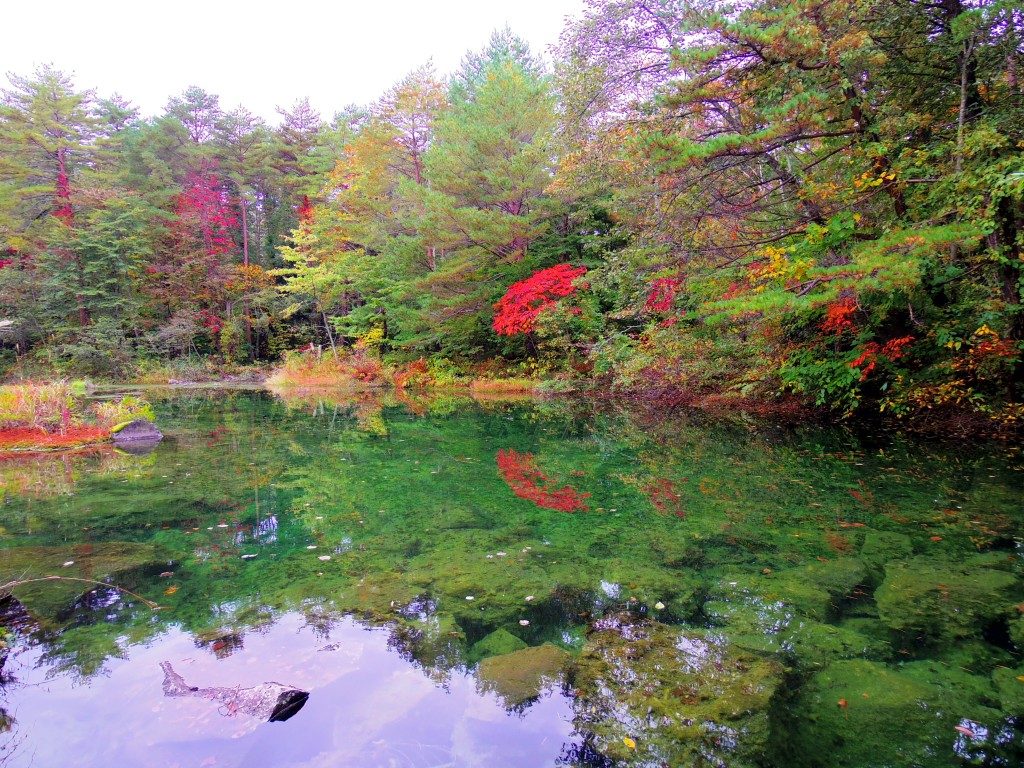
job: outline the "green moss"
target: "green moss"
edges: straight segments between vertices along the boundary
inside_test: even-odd
[[[565,651],[550,643],[523,649],[509,653],[484,659],[478,668],[478,681],[482,690],[496,693],[510,709],[518,708],[540,695],[545,685],[556,681],[562,674],[570,657]]]
[[[899,533],[870,529],[865,532],[859,558],[865,565],[872,584],[877,586],[884,578],[886,564],[895,561],[901,561],[909,559],[912,554],[912,545],[909,537]]]
[[[470,650],[470,661],[476,661],[488,657],[508,654],[528,647],[527,643],[504,628],[499,628],[475,643]]]
[[[580,694],[575,706],[577,731],[594,734],[596,746],[611,758],[635,765],[727,765],[734,767],[758,765],[769,738],[768,706],[782,678],[782,665],[736,647],[716,632],[683,631],[656,623],[633,624],[624,616],[592,635],[575,667],[574,683]],[[636,741],[635,751],[626,744],[626,738]]]
[[[905,563],[890,563],[886,568],[886,577],[876,593],[880,619],[892,629],[904,635],[908,642],[939,642],[979,636],[986,625],[1010,613],[1021,588],[1017,578],[1011,573],[987,569],[972,569],[923,557],[917,557]]]
[[[1019,616],[1009,621],[1009,634],[1010,638],[1018,652],[1024,652],[1024,616]]]
[[[1024,716],[1024,665],[1015,668],[999,667],[993,673],[992,678],[998,694],[1003,710],[1012,716],[1017,717]]]
[[[956,763],[953,748],[958,733],[953,729],[965,718],[985,718],[993,713],[977,703],[973,688],[942,687],[935,685],[927,675],[914,675],[896,671],[879,663],[865,660],[837,661],[812,677],[782,716],[789,727],[778,732],[786,734],[784,742],[776,743],[777,763],[792,767],[865,768],[879,766],[916,766],[920,768],[946,768]]]

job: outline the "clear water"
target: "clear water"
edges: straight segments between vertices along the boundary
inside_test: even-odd
[[[0,459],[0,583],[59,574],[66,580],[25,583],[0,608],[9,633],[0,692],[0,765],[7,766],[905,766],[1020,765],[1024,760],[1024,472],[1019,451],[1006,445],[946,445],[809,428],[792,431],[676,415],[609,412],[581,402],[477,402],[461,397],[391,399],[312,396],[284,400],[252,391],[151,392],[166,440],[147,455],[128,455],[106,448],[81,454]],[[261,696],[271,681],[310,692],[305,706],[285,722],[265,722],[238,703]],[[220,698],[164,695],[162,661],[194,687],[218,690]]]

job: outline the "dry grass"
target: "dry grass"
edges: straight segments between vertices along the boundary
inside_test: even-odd
[[[363,387],[379,387],[388,385],[386,372],[379,360],[361,352],[345,355],[340,355],[336,358],[332,355],[318,356],[306,353],[293,353],[288,355],[282,365],[267,380],[267,385],[274,388]]]
[[[475,394],[537,394],[540,382],[536,380],[523,378],[478,378],[472,380],[469,385],[470,391]]]
[[[0,386],[0,429],[28,428],[37,430],[50,431],[69,426],[71,422],[72,409],[74,405],[74,395],[69,385],[65,381],[47,384],[32,382],[26,382],[19,384]]]

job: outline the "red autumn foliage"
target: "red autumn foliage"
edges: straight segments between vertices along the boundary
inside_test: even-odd
[[[177,198],[175,211],[177,215],[176,234],[183,242],[196,237],[201,242],[206,255],[221,255],[232,251],[235,246],[230,232],[237,222],[230,203],[229,197],[218,177],[207,169],[191,171],[186,177],[182,192]]]
[[[670,513],[680,518],[686,518],[686,512],[682,504],[682,496],[677,490],[674,483],[666,478],[657,478],[645,486],[643,490],[654,507],[661,513],[666,514]]]
[[[43,449],[72,447],[104,441],[110,436],[105,428],[90,426],[79,426],[69,425],[57,432],[50,432],[39,428],[27,427],[14,427],[0,430],[0,449],[23,449],[34,448]]]
[[[510,449],[498,451],[496,459],[500,474],[516,496],[532,502],[540,507],[565,512],[585,511],[589,509],[585,501],[591,494],[580,492],[570,486],[557,487],[556,483],[536,467],[534,456],[528,453],[519,453]]]
[[[56,195],[57,201],[52,214],[70,227],[73,223],[74,215],[72,206],[70,200],[70,183],[66,172],[62,168],[58,173],[56,184]]]
[[[297,210],[297,213],[300,223],[307,224],[312,222],[314,210],[313,206],[308,196],[304,195],[300,204]]]
[[[423,381],[428,378],[429,372],[429,366],[425,359],[422,358],[408,363],[397,370],[393,378],[393,382],[396,389],[401,390],[409,386]]]
[[[891,339],[882,346],[876,342],[870,342],[865,345],[856,359],[850,362],[850,367],[861,369],[861,381],[865,380],[871,372],[875,369],[880,358],[895,361],[900,359],[904,356],[907,346],[914,341],[913,335]]]
[[[510,336],[535,331],[537,319],[542,311],[552,306],[560,299],[572,294],[576,289],[574,280],[586,273],[586,268],[563,263],[536,272],[528,278],[511,285],[505,294],[494,306],[496,311],[492,326],[497,334]]]
[[[656,279],[652,283],[646,298],[645,309],[649,312],[666,312],[670,310],[677,291],[682,281],[680,278],[665,277]]]
[[[825,316],[820,326],[822,330],[828,333],[841,333],[854,330],[856,326],[852,319],[857,307],[856,302],[851,298],[847,297],[828,305]]]
[[[223,321],[219,315],[209,309],[204,309],[199,312],[199,319],[203,326],[212,334],[217,334],[223,329]]]
[[[726,292],[722,295],[721,299],[730,299],[735,298],[745,292],[746,287],[736,282],[732,282]]]

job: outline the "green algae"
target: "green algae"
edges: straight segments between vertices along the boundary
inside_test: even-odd
[[[709,765],[758,766],[770,738],[769,705],[783,678],[782,665],[731,645],[723,636],[712,632],[683,631],[657,623],[632,623],[628,616],[607,619],[590,637],[574,668],[573,683],[580,694],[575,726],[592,736],[601,751],[616,759],[639,765]]]
[[[511,709],[527,708],[563,677],[567,663],[577,730],[606,758],[636,764],[813,765],[820,744],[833,744],[839,765],[913,764],[959,765],[985,743],[951,730],[954,714],[1002,733],[1017,704],[1003,669],[1018,669],[1024,650],[1020,562],[1012,552],[1022,513],[1012,502],[1021,475],[981,452],[974,456],[895,440],[869,450],[848,435],[818,431],[790,434],[683,421],[667,426],[592,411],[585,403],[472,404],[450,398],[439,408],[378,401],[280,403],[254,393],[186,394],[156,402],[169,439],[147,458],[70,457],[65,465],[49,463],[3,496],[0,570],[19,574],[27,562],[62,565],[79,546],[136,548],[137,557],[95,561],[88,570],[162,604],[156,615],[133,599],[45,585],[27,604],[47,622],[33,637],[51,649],[55,669],[87,679],[172,625],[191,633],[202,652],[233,653],[246,635],[297,611],[315,628],[344,613],[388,632],[394,651],[439,684],[467,672]],[[539,468],[588,496],[588,510],[571,513],[541,508],[512,492],[495,463],[500,449],[533,454]],[[816,710],[840,683],[852,689],[872,673],[898,690],[869,712],[833,704],[828,717]],[[965,696],[963,712],[942,713],[941,732],[918,720],[919,708]],[[927,730],[901,751],[902,728]],[[713,663],[702,668],[690,657],[700,648]],[[850,746],[856,739],[874,744],[875,752]]]
[[[953,563],[939,563],[934,558],[921,556],[905,562],[893,562],[886,566],[886,576],[875,595],[881,620],[891,629],[905,636],[908,641],[935,642],[979,636],[986,626],[1001,619],[1006,620],[1014,609],[1013,605],[1022,596],[1020,579],[1011,573],[978,567],[966,567]]]

